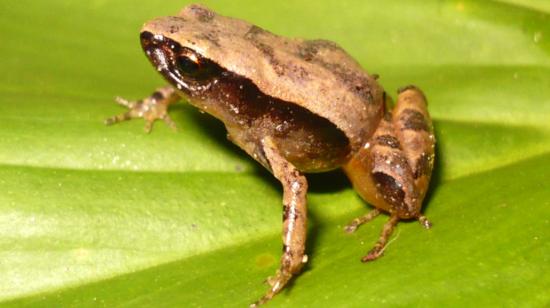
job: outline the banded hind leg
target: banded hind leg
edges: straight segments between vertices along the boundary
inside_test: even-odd
[[[176,125],[168,114],[168,106],[173,103],[177,102],[180,98],[175,89],[171,86],[165,86],[159,88],[149,96],[143,99],[134,101],[130,101],[120,97],[116,97],[115,99],[118,104],[128,108],[128,111],[109,118],[103,122],[107,125],[111,125],[120,122],[129,120],[133,118],[142,118],[146,121],[144,129],[148,134],[151,130],[154,122],[158,119],[162,120],[171,128],[175,130],[176,129]]]
[[[428,113],[424,94],[417,87],[410,86],[399,90],[397,102],[393,110],[386,113],[372,137],[358,153],[344,166],[344,170],[352,182],[355,189],[363,199],[375,207],[373,211],[352,221],[346,228],[346,232],[353,232],[362,224],[371,220],[382,211],[388,213],[390,217],[383,229],[377,242],[374,246],[362,260],[364,262],[375,260],[382,255],[393,231],[398,222],[403,219],[417,219],[424,227],[428,228],[432,225],[421,213],[421,206],[427,190],[433,167],[435,142],[431,120]]]

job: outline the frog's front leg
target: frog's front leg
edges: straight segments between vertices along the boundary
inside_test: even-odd
[[[110,125],[135,118],[143,118],[146,122],[144,130],[149,133],[155,120],[160,119],[164,121],[167,125],[173,129],[176,129],[176,125],[170,117],[167,111],[169,105],[179,100],[179,96],[175,89],[171,86],[166,86],[159,88],[148,97],[135,101],[129,101],[120,97],[116,97],[116,102],[121,105],[130,109],[126,112],[109,118],[105,120],[105,125]]]
[[[262,140],[262,149],[268,164],[273,174],[281,183],[283,187],[283,253],[280,266],[275,275],[267,280],[270,286],[268,292],[258,301],[250,306],[255,307],[268,301],[276,294],[280,292],[289,281],[293,275],[299,273],[304,264],[308,261],[305,253],[306,229],[307,219],[307,203],[306,196],[308,184],[305,177],[289,162],[281,155],[273,141],[269,136]]]
[[[425,97],[419,89],[413,86],[409,86],[400,90],[396,105],[392,112],[387,113],[372,137],[365,145],[343,168],[352,182],[355,189],[361,196],[365,200],[377,208],[367,214],[354,220],[344,229],[348,232],[353,232],[362,224],[371,220],[379,214],[381,210],[389,213],[390,218],[384,227],[376,244],[362,260],[364,262],[371,261],[381,256],[396,225],[401,219],[417,219],[426,229],[432,225],[421,213],[421,208],[431,175],[434,159],[434,150],[435,140],[433,134],[432,124],[427,110]]]

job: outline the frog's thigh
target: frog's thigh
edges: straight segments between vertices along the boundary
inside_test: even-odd
[[[361,197],[377,208],[364,215],[355,219],[345,227],[346,232],[354,232],[358,227],[379,215],[381,210],[390,213],[390,217],[373,248],[361,260],[365,262],[374,260],[382,255],[393,231],[400,218],[398,212],[405,210],[403,203],[408,196],[415,193],[413,177],[404,153],[400,148],[399,141],[394,131],[393,126],[388,116],[382,121],[369,142],[353,158],[344,168],[354,187]]]
[[[293,275],[299,272],[307,260],[307,256],[304,254],[305,250],[306,235],[307,213],[306,193],[308,185],[305,177],[289,162],[281,155],[270,137],[267,137],[262,140],[262,146],[265,156],[274,175],[281,183],[283,187],[283,253],[280,268],[276,275],[268,280],[271,286],[270,290],[263,300],[269,300],[274,294],[278,293]]]
[[[435,138],[433,132],[433,125],[427,109],[427,101],[422,91],[418,88],[414,86],[408,86],[400,89],[398,99],[395,107],[392,112],[392,120],[395,131],[412,172],[416,187],[420,194],[419,198],[423,199],[430,180],[434,161]]]

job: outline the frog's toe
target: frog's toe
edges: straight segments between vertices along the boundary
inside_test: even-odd
[[[131,115],[130,111],[124,113],[110,117],[104,120],[104,124],[107,125],[113,125],[113,124],[129,120],[131,119]]]
[[[381,256],[382,256],[384,249],[381,247],[374,247],[363,257],[361,259],[362,262],[368,262],[373,261],[377,259]]]
[[[167,114],[161,119],[174,131],[177,131],[177,126],[176,124],[171,117]]]
[[[154,120],[146,120],[145,122],[144,129],[145,133],[149,134],[152,130],[153,124],[154,124]]]
[[[268,302],[288,284],[293,275],[286,271],[279,269],[275,276],[268,277],[265,282],[270,285],[270,288],[264,296],[254,303],[249,306],[252,307],[257,307]]]
[[[133,109],[137,103],[136,101],[130,101],[121,97],[117,96],[116,98],[115,96],[115,100],[119,105],[124,106],[130,109]]]
[[[142,103],[139,101],[130,101],[125,99],[121,97],[116,97],[115,100],[118,104],[128,108],[128,111],[103,120],[106,125],[112,125],[120,122],[127,121],[133,118],[142,117],[144,113],[141,111],[141,107]]]
[[[355,223],[355,221],[352,221],[352,222],[344,227],[344,231],[347,233],[352,233],[356,231],[358,229],[359,225],[358,223]]]
[[[428,220],[426,216],[422,215],[417,218],[417,219],[422,226],[426,229],[430,229],[432,227],[432,223]]]
[[[353,220],[347,225],[343,228],[346,233],[352,233],[356,231],[360,225],[364,224],[370,221],[376,217],[381,213],[379,209],[373,209],[366,214],[362,216],[358,217]]]
[[[161,119],[174,131],[177,131],[177,126],[176,124],[167,113],[162,116],[146,116],[148,115],[141,116],[144,118],[145,122],[144,130],[146,133],[150,133],[156,120]]]
[[[392,215],[383,227],[382,231],[378,240],[372,249],[368,252],[366,256],[362,257],[361,262],[367,262],[375,260],[381,256],[382,256],[384,251],[388,245],[388,241],[395,227],[399,221],[399,217],[396,215]]]

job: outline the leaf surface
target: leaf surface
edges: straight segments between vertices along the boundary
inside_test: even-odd
[[[223,125],[183,103],[170,111],[180,130],[176,134],[159,122],[150,135],[143,133],[143,121],[133,121],[106,128],[101,120],[122,111],[112,100],[117,94],[129,98],[141,98],[163,83],[140,51],[138,36],[140,25],[152,17],[176,13],[185,3],[173,1],[135,3],[131,1],[23,1],[3,1],[0,8],[0,163],[0,304],[7,306],[227,306],[244,307],[262,295],[266,288],[261,282],[276,270],[280,255],[281,189],[271,175],[226,140]],[[369,72],[380,74],[382,84],[391,93],[402,85],[414,83],[426,91],[438,141],[436,169],[424,210],[435,226],[427,232],[415,223],[400,223],[383,258],[368,264],[358,262],[377,238],[385,219],[379,218],[350,236],[341,230],[348,221],[368,210],[340,171],[310,176],[308,266],[290,287],[272,301],[272,306],[462,306],[466,305],[543,306],[550,302],[550,189],[550,8],[545,1],[350,1],[328,2],[297,1],[281,3],[224,0],[204,2],[221,14],[243,18],[281,35],[335,40],[351,53]]]

